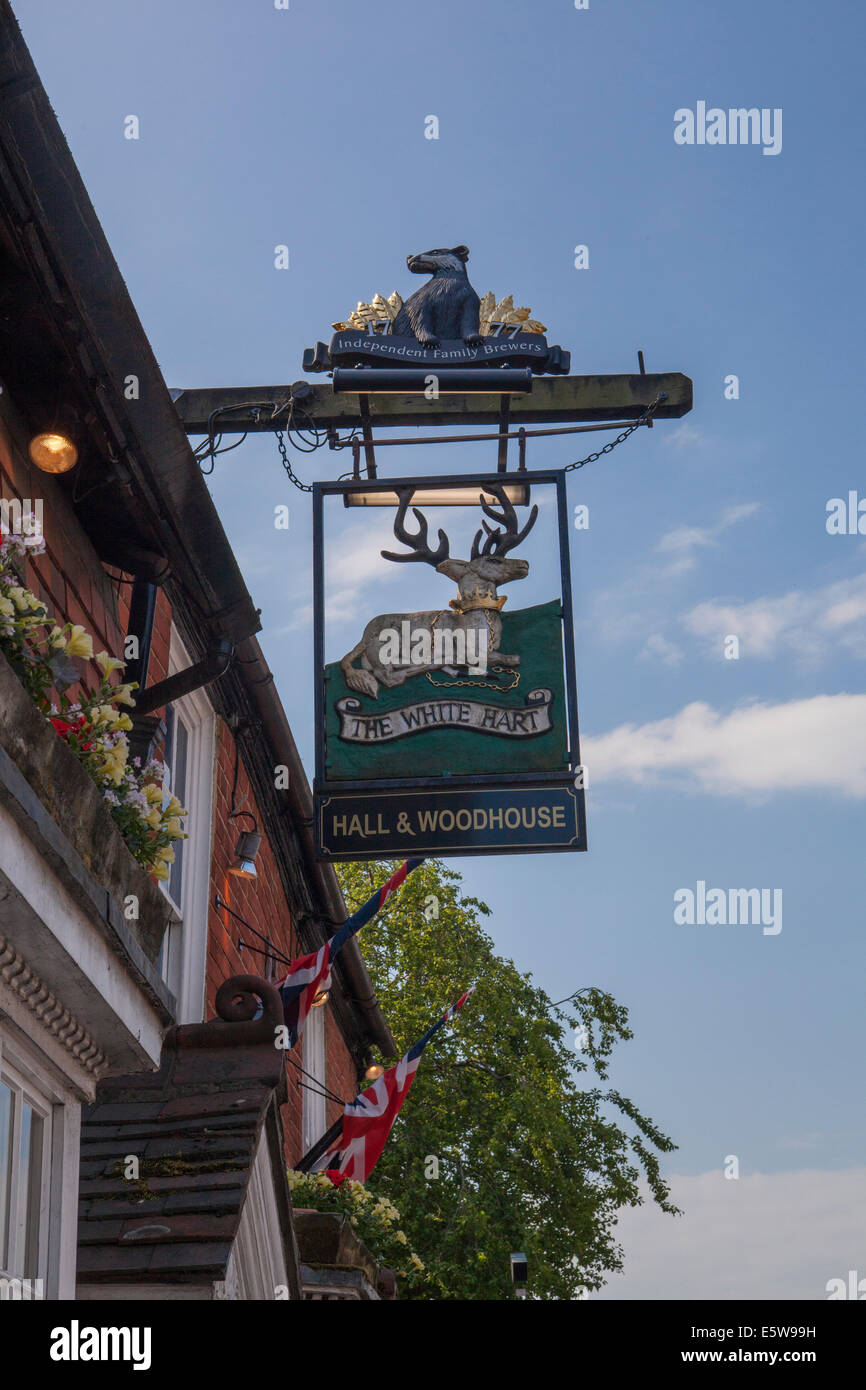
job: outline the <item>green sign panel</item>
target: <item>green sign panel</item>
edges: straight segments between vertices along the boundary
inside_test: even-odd
[[[375,699],[350,689],[340,663],[328,664],[325,674],[326,741],[326,773],[328,781],[412,778],[422,767],[443,777],[502,772],[504,762],[510,772],[565,771],[568,766],[567,725],[562,660],[562,617],[559,599],[549,603],[501,615],[502,649],[521,656],[518,669],[499,668],[494,653],[488,653],[488,670],[483,674],[470,668],[430,671],[410,678],[392,689],[380,688]],[[408,635],[403,645],[411,643],[411,626],[407,618]]]

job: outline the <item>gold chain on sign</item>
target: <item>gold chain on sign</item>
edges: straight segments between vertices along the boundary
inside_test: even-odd
[[[507,686],[482,680],[476,680],[434,681],[429,670],[426,674],[428,682],[436,688],[470,687],[475,688],[484,688],[506,693],[516,689],[520,681],[520,673],[515,671],[511,672],[514,678],[511,684]],[[493,626],[489,615],[485,613],[491,644],[493,640]],[[431,631],[444,613],[443,609],[433,620],[431,624]],[[491,671],[507,671],[508,668],[491,664]]]

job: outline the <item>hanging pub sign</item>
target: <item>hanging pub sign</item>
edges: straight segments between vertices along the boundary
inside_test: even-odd
[[[580,778],[565,476],[563,471],[516,472],[469,476],[327,482],[314,484],[314,611],[316,654],[316,752],[315,811],[317,850],[325,858],[354,860],[398,855],[449,855],[586,849],[584,797]],[[373,507],[392,505],[393,548],[371,538]],[[438,505],[453,506],[458,492],[465,536],[455,544],[455,511],[441,527]],[[518,580],[531,597],[523,607],[510,594]]]

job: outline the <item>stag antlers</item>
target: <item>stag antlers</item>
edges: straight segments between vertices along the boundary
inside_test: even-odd
[[[502,508],[501,513],[497,511],[480,496],[479,500],[482,509],[489,518],[499,524],[492,529],[485,520],[481,523],[487,535],[483,547],[479,549],[482,533],[481,529],[477,532],[473,542],[470,559],[474,560],[483,555],[494,555],[502,557],[524,540],[534,525],[538,512],[538,506],[534,505],[526,523],[522,530],[518,530],[518,520],[514,507],[507,494],[503,485],[496,483],[490,485],[488,490],[496,495]],[[499,528],[505,526],[504,531]]]
[[[449,558],[449,540],[443,530],[439,529],[439,546],[433,551],[428,544],[428,527],[426,519],[421,511],[413,506],[412,510],[419,525],[419,531],[413,535],[405,529],[405,517],[414,489],[410,488],[402,488],[397,491],[401,502],[394,524],[395,538],[411,548],[411,553],[380,552],[383,557],[396,562],[422,561],[436,566]]]
[[[482,520],[482,526],[487,535],[481,547],[482,531],[478,531],[473,541],[470,562],[483,556],[502,558],[525,539],[537,519],[538,507],[534,505],[524,527],[519,530],[516,511],[501,483],[491,483],[486,490],[498,499],[502,511],[498,511],[479,494],[479,503],[485,515],[497,524],[494,528]],[[418,533],[410,533],[405,526],[406,514],[414,491],[411,487],[398,489],[400,504],[394,524],[395,537],[410,548],[410,553],[380,552],[383,557],[396,562],[420,561],[438,566],[449,558],[449,539],[442,529],[438,530],[439,544],[435,550],[431,549],[428,539],[428,523],[422,512],[413,505],[412,510],[419,525]]]

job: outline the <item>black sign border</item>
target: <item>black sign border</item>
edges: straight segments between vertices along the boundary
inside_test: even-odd
[[[354,803],[359,796],[367,794],[374,812],[376,800],[388,797],[393,789],[338,794],[322,793],[316,795],[314,813],[316,846],[319,857],[334,862],[353,862],[397,857],[408,854],[412,849],[426,855],[446,855],[450,857],[465,857],[500,854],[583,852],[587,850],[585,791],[574,786],[573,779],[558,774],[556,783],[537,783],[532,786],[516,786],[514,782],[502,783],[496,787],[473,789],[495,791],[505,794],[510,790],[543,791],[546,786],[567,791],[574,801],[577,834],[566,843],[522,844],[449,845],[437,842],[434,847],[414,846],[408,841],[388,850],[380,846],[366,850],[359,848],[342,851],[324,849],[323,817],[328,806],[342,801]],[[434,790],[443,795],[472,791],[470,787],[454,785],[454,779],[449,778],[446,785]],[[409,786],[400,792],[401,796],[429,796],[430,789]]]
[[[572,603],[567,475],[563,469],[423,477],[351,480],[331,480],[313,483],[313,599],[314,621],[315,760],[314,794],[317,802],[314,820],[316,853],[319,858],[336,858],[323,852],[320,833],[319,797],[344,793],[369,793],[430,788],[454,791],[481,789],[501,790],[570,782],[581,763],[580,759],[573,607]],[[560,561],[560,598],[562,610],[565,695],[570,775],[562,770],[503,774],[468,774],[464,776],[376,779],[328,780],[325,758],[324,504],[327,497],[344,497],[358,490],[392,492],[401,487],[447,491],[456,485],[484,490],[495,484],[517,481],[555,487]],[[585,841],[584,790],[574,789],[578,800]],[[492,853],[509,851],[478,849],[453,853]],[[523,849],[509,852],[557,852],[543,846],[537,851]]]

